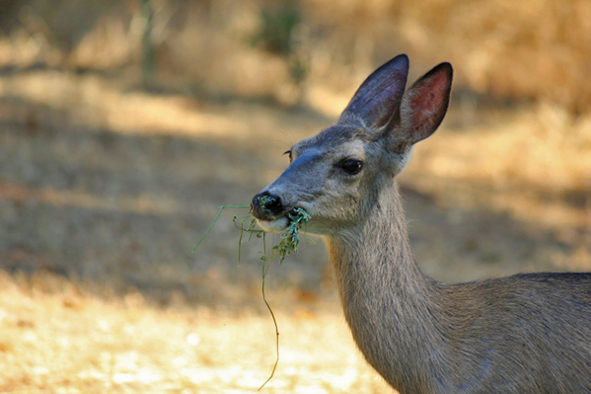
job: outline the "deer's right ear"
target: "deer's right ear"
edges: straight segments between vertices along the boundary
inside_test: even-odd
[[[449,103],[453,73],[452,65],[448,63],[441,63],[415,82],[405,93],[400,104],[400,113],[398,118],[392,120],[398,123],[392,126],[392,137],[394,144],[398,143],[402,148],[410,146],[430,136],[440,125],[447,111]]]
[[[409,65],[409,60],[407,55],[403,54],[395,57],[372,73],[362,84],[356,92],[348,105],[341,115],[337,123],[340,124],[354,124],[361,120],[364,126],[368,127],[379,128],[385,125],[393,118],[397,111],[399,106],[405,89]]]

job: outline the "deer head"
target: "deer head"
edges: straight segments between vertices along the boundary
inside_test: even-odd
[[[288,213],[298,206],[305,209],[312,217],[306,229],[309,233],[327,235],[350,230],[369,215],[383,189],[393,185],[393,178],[404,169],[410,159],[413,145],[431,135],[441,123],[448,107],[452,78],[452,66],[448,63],[440,64],[427,73],[405,92],[409,63],[407,55],[399,55],[379,68],[364,81],[336,123],[313,136],[300,141],[289,150],[290,165],[281,176],[254,197],[251,206],[252,213],[264,230],[277,232],[284,230],[289,224]]]

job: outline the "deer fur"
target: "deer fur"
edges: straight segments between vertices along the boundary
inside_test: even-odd
[[[254,197],[251,211],[265,230],[281,231],[289,225],[287,214],[296,207],[305,208],[312,217],[306,230],[323,238],[328,248],[345,316],[355,341],[367,360],[390,385],[401,393],[591,393],[591,273],[547,273],[525,274],[461,284],[444,284],[424,276],[412,257],[400,198],[394,178],[409,162],[413,144],[433,134],[447,111],[452,79],[452,65],[442,63],[430,71],[405,92],[409,58],[401,54],[376,70],[360,87],[335,125],[294,145],[290,151],[291,164],[279,178]]]

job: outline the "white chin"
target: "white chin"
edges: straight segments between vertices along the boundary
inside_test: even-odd
[[[263,230],[267,232],[280,232],[284,230],[289,226],[289,222],[287,217],[283,217],[276,219],[267,221],[261,220],[257,220],[258,223]]]

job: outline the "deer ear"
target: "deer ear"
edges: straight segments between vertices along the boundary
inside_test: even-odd
[[[361,120],[363,126],[378,128],[385,125],[392,119],[398,108],[405,88],[409,65],[409,60],[407,56],[403,54],[392,59],[373,72],[362,84],[356,92],[348,105],[341,115],[337,123],[340,124],[351,124],[357,123]]]
[[[398,123],[392,126],[393,138],[397,144],[409,146],[430,136],[442,122],[448,107],[450,96],[453,73],[452,65],[448,63],[441,63],[418,80],[406,92],[402,98],[399,116],[392,121]]]

